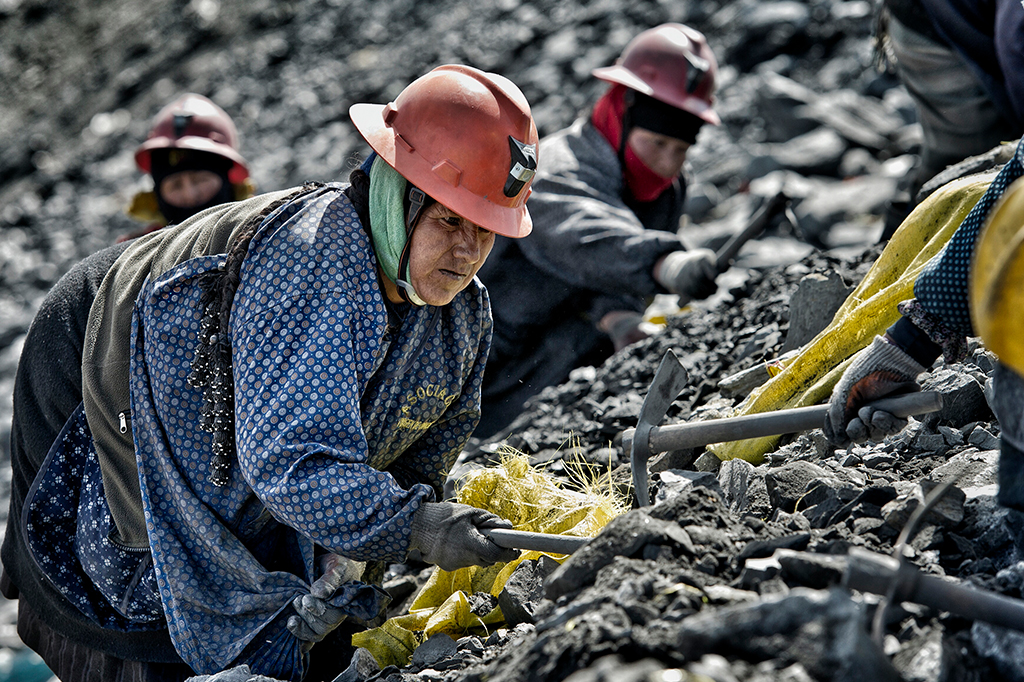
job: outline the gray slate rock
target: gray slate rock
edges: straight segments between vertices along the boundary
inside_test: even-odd
[[[797,289],[791,297],[789,306],[790,324],[782,351],[786,352],[799,348],[812,339],[832,321],[835,313],[853,291],[853,287],[846,284],[838,273],[834,272],[808,274],[800,280]]]

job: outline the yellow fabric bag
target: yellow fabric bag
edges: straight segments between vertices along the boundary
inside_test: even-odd
[[[512,522],[516,530],[592,538],[611,520],[628,509],[627,501],[613,491],[608,478],[576,482],[578,489],[567,487],[558,479],[530,467],[528,457],[518,454],[509,454],[495,467],[476,470],[467,474],[457,494],[458,502],[487,510]],[[497,597],[514,570],[523,561],[540,559],[541,552],[523,552],[517,560],[489,567],[469,567],[450,572],[436,568],[411,605],[408,614],[391,618],[380,627],[355,634],[352,639],[352,645],[367,648],[382,667],[389,665],[404,666],[408,664],[416,647],[433,635],[444,631],[455,639],[470,634],[487,634],[503,624],[505,619],[498,606],[483,616],[472,613],[469,595],[485,592]],[[564,561],[564,555],[549,555],[557,561]],[[581,472],[577,479],[586,478]]]
[[[793,357],[781,363],[784,369],[750,394],[734,413],[738,416],[818,404],[828,399],[834,386],[856,353],[871,343],[874,337],[881,334],[899,318],[896,304],[913,297],[914,282],[926,263],[943,248],[969,212],[980,199],[995,176],[995,171],[953,180],[926,198],[903,222],[863,280],[836,313],[832,322]],[[711,445],[709,449],[721,460],[740,458],[757,465],[779,443],[780,435]]]

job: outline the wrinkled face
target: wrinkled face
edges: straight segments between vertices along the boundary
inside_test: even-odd
[[[164,178],[160,184],[159,191],[164,201],[173,206],[183,208],[203,205],[215,197],[222,187],[222,179],[214,172],[203,170],[187,170],[175,173]]]
[[[410,246],[409,265],[410,282],[420,297],[429,305],[440,306],[450,303],[453,298],[469,284],[488,256],[494,243],[495,235],[435,201],[421,216],[413,233]]]
[[[652,171],[663,178],[675,178],[681,171],[691,144],[687,142],[641,128],[633,128],[627,138],[627,143],[640,160]]]

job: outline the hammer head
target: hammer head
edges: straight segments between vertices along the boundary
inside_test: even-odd
[[[641,408],[636,429],[633,436],[630,457],[635,498],[635,506],[642,507],[649,506],[648,478],[647,463],[650,456],[649,438],[651,430],[659,424],[665,416],[668,408],[686,385],[688,380],[688,374],[673,351],[669,348],[660,363]]]

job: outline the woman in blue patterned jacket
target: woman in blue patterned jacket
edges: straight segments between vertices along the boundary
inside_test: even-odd
[[[81,405],[71,414],[15,512],[20,542],[4,543],[5,578],[20,590],[26,624],[18,629],[63,680],[110,679],[111,666],[122,665],[124,679],[165,680],[247,664],[254,673],[285,679],[332,679],[346,664],[331,648],[312,649],[348,617],[363,623],[376,617],[387,601],[371,576],[374,562],[403,561],[411,549],[445,569],[507,561],[516,555],[492,543],[481,531],[508,523],[484,511],[437,500],[447,472],[479,420],[480,385],[490,340],[490,307],[476,275],[498,234],[522,238],[532,229],[525,203],[536,164],[537,133],[527,101],[511,81],[467,66],[443,66],[414,81],[389,105],[356,104],[349,114],[374,151],[346,185],[311,185],[209,209],[174,228],[147,235],[125,248],[97,283],[81,343]],[[46,583],[50,601],[61,599],[82,626],[48,617],[46,603],[27,599],[33,580]],[[168,667],[161,652],[144,648],[164,631],[185,666]]]

